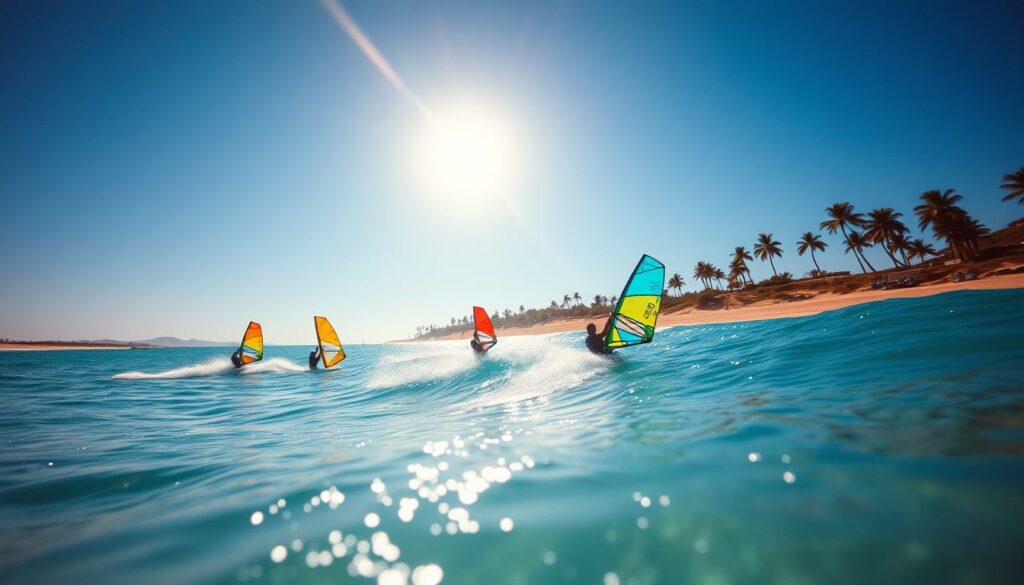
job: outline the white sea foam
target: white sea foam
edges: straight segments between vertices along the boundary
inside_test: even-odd
[[[447,378],[477,366],[480,358],[469,348],[467,342],[441,342],[410,346],[400,354],[383,357],[378,363],[373,376],[368,383],[368,388],[387,388],[417,382]]]
[[[138,380],[143,379],[171,379],[214,376],[231,372],[236,370],[228,358],[216,358],[206,362],[154,373],[148,373],[135,371],[116,374],[112,379]],[[238,371],[243,374],[298,372],[306,369],[285,358],[274,358],[245,366]]]
[[[549,337],[537,337],[528,338],[514,338],[505,340],[504,353],[506,358],[521,363],[529,364],[525,369],[505,378],[497,383],[495,390],[482,395],[471,403],[470,407],[474,408],[507,404],[544,397],[556,392],[576,387],[609,367],[609,358],[593,355],[582,347],[565,345]]]

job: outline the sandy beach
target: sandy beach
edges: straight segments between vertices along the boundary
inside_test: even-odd
[[[864,290],[845,294],[821,293],[807,299],[791,301],[767,300],[732,307],[728,302],[722,307],[710,309],[687,308],[673,312],[663,312],[658,321],[659,327],[683,325],[708,324],[807,316],[860,304],[894,298],[909,298],[922,297],[960,290],[988,290],[1024,288],[1024,274],[1011,274],[964,282],[947,282],[902,289],[884,290]],[[499,328],[495,331],[499,338],[505,336],[535,335],[573,331],[583,331],[588,323],[601,320],[589,317],[554,320],[529,327]],[[424,341],[468,339],[473,332],[467,331],[430,339]]]

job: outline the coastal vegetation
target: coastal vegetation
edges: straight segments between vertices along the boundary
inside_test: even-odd
[[[796,301],[824,292],[841,294],[872,287],[891,273],[903,275],[913,271],[916,282],[937,282],[950,279],[955,272],[967,269],[1000,269],[1000,258],[1024,258],[1024,222],[1018,221],[995,233],[975,219],[963,206],[964,196],[953,189],[932,189],[919,194],[913,213],[920,235],[914,236],[903,213],[892,207],[881,207],[861,213],[848,201],[838,201],[824,209],[825,218],[818,226],[818,232],[806,230],[795,244],[798,256],[809,254],[813,267],[800,280],[787,272],[778,273],[773,260],[784,256],[783,246],[770,231],[758,234],[750,249],[742,245],[733,248],[726,272],[707,260],[697,260],[691,276],[703,290],[683,293],[685,282],[682,274],[674,273],[668,278],[663,296],[662,312],[688,309],[714,309],[764,300]],[[614,308],[618,298],[596,294],[588,305],[578,291],[554,300],[545,308],[494,311],[491,316],[497,328],[523,328],[558,319],[603,318]],[[815,252],[824,252],[830,244],[822,238],[822,233],[839,239],[845,253],[853,254],[861,271],[860,275],[823,270],[816,257]],[[447,326],[423,325],[416,328],[416,337],[437,337],[473,330],[472,316],[451,317]],[[1002,201],[1024,204],[1024,171],[1023,167],[1004,176],[1000,188],[1007,191]],[[755,258],[768,264],[772,276],[755,283],[750,267]],[[875,267],[864,252],[872,248],[880,248],[891,267]],[[930,236],[942,249],[925,239]]]

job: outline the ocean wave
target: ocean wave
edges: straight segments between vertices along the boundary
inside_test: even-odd
[[[150,373],[135,371],[125,372],[114,375],[112,379],[125,380],[170,379],[204,377],[222,375],[236,371],[230,360],[226,358],[216,358],[205,362],[172,369],[160,372]],[[248,365],[236,370],[241,374],[301,372],[307,369],[285,358],[274,358]]]

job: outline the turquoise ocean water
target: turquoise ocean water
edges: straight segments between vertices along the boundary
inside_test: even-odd
[[[228,366],[229,349],[48,352],[0,352],[0,583],[514,583],[672,584],[815,583],[1022,583],[1024,575],[1024,291],[993,291],[874,303],[807,318],[664,329],[652,344],[619,352],[612,361],[587,354],[580,334],[502,339],[492,353],[478,358],[465,342],[348,346],[349,358],[338,371],[306,371],[306,347],[268,347],[265,362],[237,373]]]

